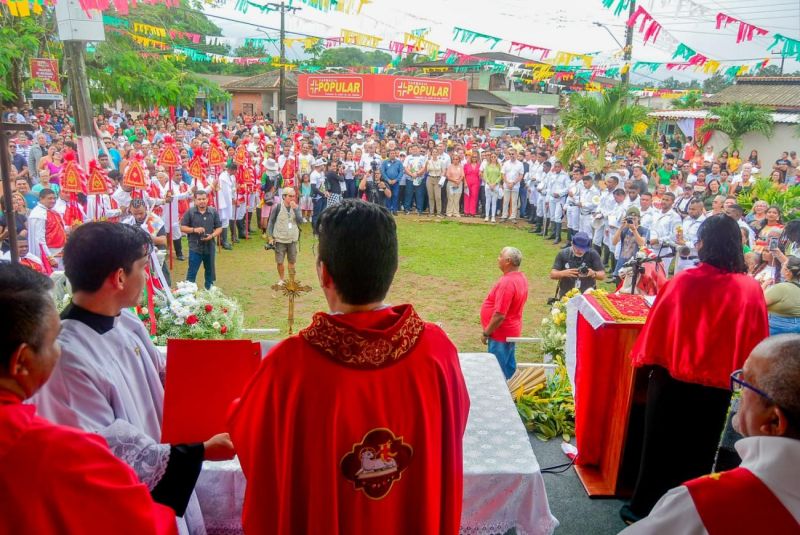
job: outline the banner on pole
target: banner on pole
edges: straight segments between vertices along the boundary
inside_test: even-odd
[[[49,100],[62,100],[57,59],[47,58],[32,58],[30,61],[30,68],[31,78],[33,85],[31,92],[32,99]]]

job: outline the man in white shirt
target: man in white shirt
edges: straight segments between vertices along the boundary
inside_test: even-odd
[[[675,230],[682,222],[682,218],[673,208],[675,197],[671,192],[666,192],[662,197],[662,201],[661,210],[656,213],[652,220],[652,225],[650,228],[650,244],[655,253],[662,258],[662,262],[665,268],[665,272],[667,276],[675,254],[674,245]]]
[[[381,168],[382,159],[375,151],[375,143],[370,142],[365,145],[366,152],[363,154],[359,165],[363,173],[367,173],[372,170]]]
[[[593,236],[594,230],[592,223],[600,202],[600,191],[594,183],[592,176],[587,174],[582,177],[582,183],[578,189],[577,200],[577,206],[579,210],[579,231],[585,233],[589,236]]]
[[[800,533],[800,494],[797,490],[800,479],[800,351],[800,334],[783,334],[767,338],[754,348],[741,370],[731,375],[733,391],[741,391],[741,401],[738,412],[733,419],[733,427],[745,437],[734,444],[743,462],[736,469],[701,477],[671,490],[660,499],[648,516],[624,530],[620,535],[695,535],[775,533]]]
[[[655,219],[661,212],[652,206],[652,194],[649,192],[645,192],[640,194],[639,198],[640,202],[640,225],[650,231],[654,224]]]
[[[536,188],[538,196],[536,205],[537,219],[537,226],[533,229],[533,233],[541,234],[546,237],[547,233],[549,220],[549,198],[548,196],[549,184],[552,179],[552,163],[546,160],[544,160],[540,173],[540,177],[537,182]]]
[[[695,198],[689,203],[687,217],[683,220],[682,224],[676,228],[675,238],[675,242],[678,247],[678,258],[675,270],[676,275],[682,271],[695,266],[698,260],[696,244],[698,231],[701,224],[705,219],[703,202],[699,199]]]
[[[228,234],[230,222],[233,217],[233,196],[236,186],[236,179],[235,175],[238,167],[236,163],[231,161],[227,166],[225,171],[220,174],[217,181],[218,187],[218,212],[222,229],[221,239],[223,248],[227,250],[231,250],[232,246],[228,238]]]
[[[508,221],[515,222],[517,215],[517,208],[519,185],[523,178],[524,174],[524,167],[522,162],[518,160],[516,150],[510,148],[508,152],[509,157],[503,164],[501,169],[503,180],[502,219]]]
[[[530,216],[529,221],[535,224],[541,215],[539,208],[539,203],[540,193],[538,186],[544,175],[543,166],[545,159],[545,155],[541,153],[535,153],[534,159],[530,160],[527,177],[527,187],[530,212]]]
[[[561,242],[561,233],[562,221],[564,214],[564,206],[570,181],[570,177],[563,169],[562,163],[557,159],[553,165],[548,190],[549,216],[553,225],[553,231],[550,237],[556,244]]]

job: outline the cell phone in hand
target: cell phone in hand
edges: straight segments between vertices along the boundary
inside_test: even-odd
[[[770,251],[777,250],[779,247],[779,238],[775,237],[771,237],[770,239],[769,237],[768,248]]]

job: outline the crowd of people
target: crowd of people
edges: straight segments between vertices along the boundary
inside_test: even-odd
[[[94,456],[106,462],[106,475],[126,490],[134,520],[156,527],[141,532],[171,532],[166,510],[149,502],[143,491],[181,517],[181,529],[203,533],[194,487],[202,462],[239,457],[248,482],[243,522],[248,531],[317,531],[344,521],[334,504],[356,503],[335,476],[340,472],[379,505],[348,516],[347,533],[393,519],[394,532],[458,532],[461,444],[469,403],[453,345],[439,328],[424,323],[410,305],[390,306],[383,303],[397,268],[396,218],[406,214],[532,224],[529,230],[566,243],[550,272],[562,295],[576,286],[583,292],[608,276],[618,282],[621,270],[644,248],[660,258],[663,274],[677,277],[658,300],[633,354],[636,366],[651,366],[642,458],[635,495],[622,517],[637,522],[654,511],[637,529],[673,518],[666,504],[686,502],[686,492],[668,491],[709,466],[731,397],[730,380],[747,391],[737,428],[751,438],[749,448],[769,447],[795,456],[798,435],[796,335],[757,345],[768,333],[800,333],[800,221],[784,223],[782,209],[757,200],[749,211],[738,204],[736,195],[763,173],[784,187],[795,187],[798,161],[795,152],[783,153],[770,170],[754,153],[744,162],[737,152],[715,154],[712,147],[664,139],[664,158],[658,161],[636,149],[614,158],[609,173],[591,174],[580,161],[559,162],[560,135],[529,130],[520,136],[491,137],[486,130],[423,124],[404,126],[329,120],[324,127],[297,120],[286,125],[252,116],[227,125],[183,118],[107,113],[94,118],[101,153],[95,162],[77,162],[84,172],[80,192],[67,185],[67,169],[75,165],[77,146],[71,119],[64,108],[12,111],[14,122],[30,122],[35,130],[18,134],[7,148],[12,160],[14,212],[0,220],[5,249],[12,214],[21,264],[44,274],[63,268],[75,291],[59,335],[53,308],[37,296],[50,289],[45,278],[21,276],[16,267],[0,269],[0,289],[14,315],[7,326],[0,369],[0,399],[11,419],[1,419],[17,434],[33,426],[72,442],[89,463]],[[215,283],[215,255],[259,233],[274,252],[280,282],[293,272],[302,227],[318,236],[318,274],[331,314],[316,314],[310,327],[276,347],[232,413],[230,436],[224,433],[197,444],[161,444],[158,439],[164,364],[140,322],[127,309],[139,300],[154,246],[184,262],[183,235],[188,243],[187,279],[193,282],[203,265],[207,289]],[[519,336],[528,289],[519,249],[506,247],[497,259],[502,275],[481,308],[483,337],[508,379],[515,370],[513,337]],[[297,421],[319,421],[317,407],[327,404],[334,422],[339,401],[353,410],[368,393],[381,416],[316,431],[335,438],[336,466],[321,460],[317,472],[328,480],[302,488],[303,503],[293,500],[297,473],[311,483],[310,466],[282,462],[298,428],[277,416],[289,406]],[[402,461],[407,440],[429,469],[402,474],[406,485],[384,502],[361,486],[339,452],[386,445]],[[425,396],[407,396],[415,411],[397,411],[390,395],[377,401],[371,374],[385,374],[387,383],[428,381]],[[48,419],[102,434],[113,451],[135,470],[116,465],[86,435],[70,434],[22,408],[21,401],[32,397]],[[297,396],[304,374],[296,374],[299,355],[329,354],[331,361],[308,366],[326,386],[314,404]],[[727,314],[706,322],[708,307],[692,307],[692,302],[722,287]],[[443,400],[433,435],[413,416]],[[414,499],[439,504],[425,514],[407,515],[403,505]],[[147,356],[144,367],[134,366],[112,348]],[[759,453],[742,450],[744,459],[760,478]],[[689,447],[679,431],[688,421],[699,443]],[[427,375],[417,373],[429,351],[438,359]],[[682,446],[681,467],[663,460]],[[307,503],[318,503],[322,515],[308,515]],[[693,331],[692,345],[674,336]],[[58,365],[57,334],[66,356]],[[88,187],[99,175],[103,191]],[[42,445],[31,438],[29,453]],[[689,484],[691,497],[701,484]],[[30,297],[30,307],[16,307]]]

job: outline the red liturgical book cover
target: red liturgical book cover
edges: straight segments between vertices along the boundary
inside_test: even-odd
[[[175,444],[201,442],[216,434],[226,431],[228,410],[232,401],[241,395],[245,387],[258,368],[261,358],[260,343],[247,340],[198,340],[170,339],[167,344],[167,366],[162,434],[162,443]]]

